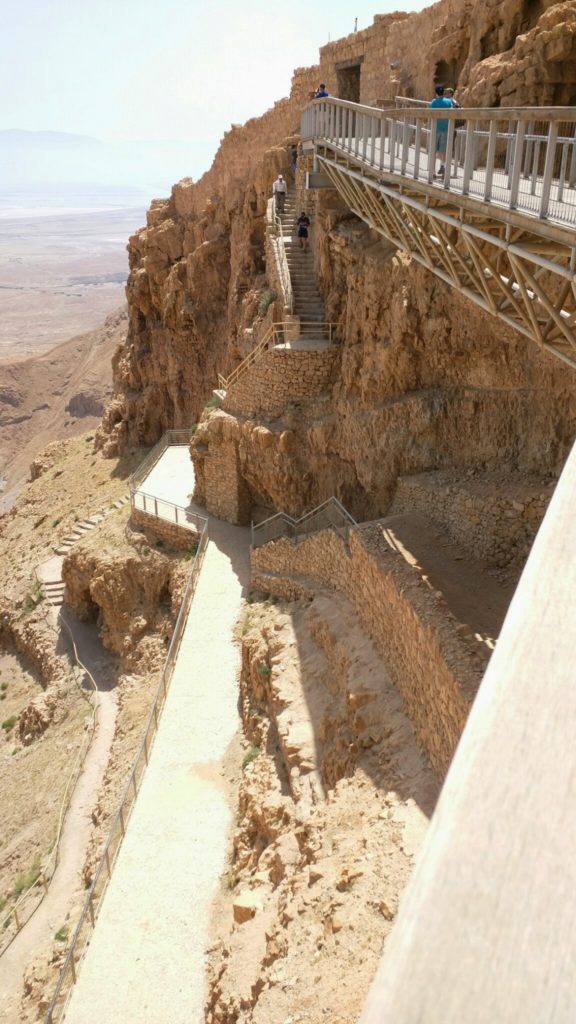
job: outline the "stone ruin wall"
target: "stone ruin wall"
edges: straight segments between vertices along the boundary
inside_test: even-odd
[[[461,103],[474,106],[573,105],[576,100],[576,6],[573,2],[555,3],[551,0],[488,0],[483,5],[466,0],[442,0],[420,12],[377,15],[371,27],[323,47],[320,52],[320,74],[330,93],[371,105],[388,105],[397,94],[428,100],[436,83],[456,86]],[[347,94],[359,89],[358,95]]]
[[[465,547],[488,565],[500,569],[517,570],[524,565],[538,529],[544,517],[554,486],[550,481],[524,479],[515,485],[501,481],[498,490],[486,492],[484,478],[459,480],[451,473],[433,473],[399,479],[390,514],[419,513],[445,531],[455,544]]]
[[[443,600],[428,588],[420,578],[383,540],[376,524],[351,531],[348,545],[332,530],[321,531],[296,545],[285,539],[251,550],[252,587],[288,599],[304,596],[309,585],[316,583],[342,591],[351,602],[363,626],[374,641],[402,697],[416,734],[435,768],[444,773],[448,768],[486,664],[488,653],[475,641],[471,630],[456,621]]]
[[[278,417],[288,404],[309,400],[327,391],[334,377],[339,355],[339,348],[335,345],[327,349],[306,351],[270,349],[229,388],[222,406],[227,412],[245,417],[266,419]]]
[[[198,542],[200,538],[200,533],[147,513],[132,506],[130,517],[130,525],[136,529],[141,529],[146,535],[150,534],[154,538],[159,538],[171,548],[177,551],[188,551],[193,544]]]

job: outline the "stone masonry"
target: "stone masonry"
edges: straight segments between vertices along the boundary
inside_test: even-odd
[[[448,768],[486,664],[487,653],[481,652],[469,628],[458,622],[450,612],[441,596],[430,590],[422,580],[386,542],[378,523],[351,530],[348,545],[332,530],[321,531],[298,544],[283,539],[252,550],[252,586],[288,598],[305,594],[307,584],[319,583],[343,592],[352,603],[362,624],[377,646],[403,699],[416,734],[435,768],[443,772]]]
[[[199,540],[199,533],[172,522],[158,518],[143,511],[132,507],[130,520],[131,525],[135,528],[151,534],[165,542],[170,547],[176,550],[188,550],[193,544]]]
[[[502,479],[480,474],[463,479],[456,473],[447,470],[399,478],[390,515],[412,512],[420,513],[445,531],[455,543],[462,545],[489,564],[498,568],[520,568],[524,564],[551,497],[554,483],[537,478]]]
[[[285,349],[273,348],[267,351],[227,391],[223,406],[227,412],[248,417],[259,416],[272,418],[281,414],[289,403],[312,399],[324,393],[330,387],[340,350],[335,345],[321,350]]]

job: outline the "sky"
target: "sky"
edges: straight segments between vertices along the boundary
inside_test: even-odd
[[[419,10],[428,5],[420,0],[359,0],[352,4],[345,0],[316,3],[312,0],[292,0],[278,5],[264,0],[57,0],[0,0],[3,52],[0,68],[0,129],[67,132],[93,136],[106,142],[177,140],[190,144],[191,166],[188,172],[195,178],[209,166],[224,130],[259,114],[288,93],[294,67],[317,63],[319,47],[354,30],[355,17],[360,30],[372,24],[374,14],[399,10]]]

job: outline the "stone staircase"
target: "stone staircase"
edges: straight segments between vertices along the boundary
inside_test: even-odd
[[[84,520],[79,521],[72,532],[61,541],[58,546],[54,548],[56,554],[64,556],[68,552],[76,542],[92,530],[108,515],[117,510],[125,506],[130,500],[129,495],[125,495],[114,501],[110,506],[101,510],[92,516]]]
[[[71,549],[76,542],[85,536],[109,515],[125,506],[130,500],[130,495],[124,495],[90,517],[78,522],[71,533],[66,536],[58,545],[54,547],[55,556],[42,565],[41,584],[46,600],[53,607],[58,609],[63,605],[65,585],[62,579],[62,559]]]
[[[323,299],[317,285],[314,266],[314,259],[310,247],[305,252],[300,246],[297,236],[296,221],[301,211],[298,207],[295,193],[291,189],[287,196],[283,213],[280,217],[284,238],[284,242],[294,299],[293,314],[301,319],[299,344],[292,342],[290,347],[316,347],[311,343],[328,344],[329,340],[323,328],[325,320],[325,312]]]

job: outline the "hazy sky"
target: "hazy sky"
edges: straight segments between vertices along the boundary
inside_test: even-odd
[[[418,10],[427,5],[419,0],[356,0],[330,0],[320,3],[309,0],[227,2],[221,0],[39,0],[0,0],[3,52],[0,64],[0,129],[51,130],[86,134],[109,140],[202,140],[199,151],[213,155],[222,134],[234,122],[241,122],[266,110],[275,101],[288,93],[293,67],[316,63],[319,46],[353,31],[355,16],[361,29],[372,23],[374,14],[400,9]]]

